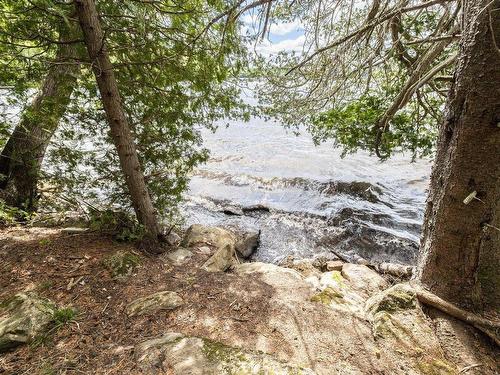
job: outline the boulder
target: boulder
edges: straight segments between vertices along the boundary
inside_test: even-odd
[[[145,372],[154,374],[158,373],[158,369],[168,369],[174,374],[206,375],[239,374],[273,374],[278,375],[299,374],[306,375],[315,373],[309,368],[293,367],[279,361],[269,355],[259,352],[253,352],[247,351],[203,338],[186,336],[179,333],[170,332],[158,338],[146,341],[137,345],[134,350],[136,359],[140,368]]]
[[[235,272],[239,274],[259,274],[259,278],[266,283],[272,286],[278,287],[282,287],[285,289],[292,287],[292,289],[297,282],[303,282],[303,278],[301,274],[295,270],[281,267],[273,264],[260,262],[254,262],[250,263],[244,263],[239,265],[235,268]]]
[[[175,265],[179,266],[185,264],[193,255],[193,254],[190,250],[180,247],[174,251],[166,254],[166,258],[170,261]]]
[[[250,257],[254,253],[258,247],[260,242],[260,236],[261,232],[260,231],[254,231],[240,232],[238,237],[238,241],[236,242],[235,249],[239,256],[246,259]]]
[[[184,247],[193,247],[196,245],[208,245],[217,248],[222,248],[229,244],[234,247],[236,240],[235,236],[230,232],[222,228],[216,227],[204,226],[199,224],[195,224],[189,227],[183,240],[181,244]]]
[[[154,312],[161,310],[171,310],[176,308],[182,305],[183,301],[181,297],[176,293],[171,291],[160,291],[162,292],[157,292],[145,297],[139,298],[130,303],[126,308],[126,312],[129,317],[148,314]]]
[[[176,232],[172,231],[170,231],[166,237],[166,243],[171,246],[178,246],[182,239]]]
[[[389,285],[385,279],[383,278],[376,272],[365,265],[347,263],[342,266],[342,276],[351,284],[354,289],[363,293],[368,296],[387,288]]]
[[[203,269],[209,272],[223,272],[227,270],[230,266],[234,264],[234,259],[235,251],[234,246],[228,244],[223,247],[217,249],[215,253],[202,265],[202,269]]]
[[[320,277],[321,273],[313,264],[313,261],[308,259],[300,259],[298,260],[293,260],[287,267],[295,270],[305,277],[316,276]]]
[[[13,297],[4,301],[0,305],[0,353],[12,348],[21,344],[28,343],[47,332],[52,322],[56,307],[50,300],[43,298],[31,293],[19,293]]]
[[[202,265],[202,269],[210,272],[226,271],[234,262],[236,238],[232,233],[224,229],[216,227],[208,227],[198,224],[194,224],[189,228],[183,241],[182,245],[186,247],[192,247],[205,244],[215,248],[215,253]]]

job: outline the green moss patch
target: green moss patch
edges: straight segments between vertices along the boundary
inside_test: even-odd
[[[140,264],[141,260],[140,256],[128,251],[119,251],[105,258],[103,262],[104,266],[108,269],[111,274],[113,278],[119,278],[129,276],[138,265]]]
[[[448,363],[444,361],[440,360],[432,360],[428,362],[419,362],[417,365],[422,374],[427,375],[451,375],[456,374],[456,370]]]
[[[215,363],[226,362],[224,363],[239,362],[243,362],[247,360],[244,354],[240,350],[225,345],[221,343],[203,339],[203,352],[206,358],[210,361]]]
[[[336,290],[331,287],[326,287],[322,292],[318,293],[311,297],[311,302],[318,302],[326,305],[330,305],[332,302],[341,303],[343,302],[343,298],[344,296],[340,291]]]

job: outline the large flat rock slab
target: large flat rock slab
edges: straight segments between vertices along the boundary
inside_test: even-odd
[[[206,375],[231,375],[235,374],[244,375],[258,374],[281,375],[311,375],[315,374],[311,369],[291,366],[279,361],[267,354],[247,351],[203,338],[185,336],[179,333],[170,332],[158,338],[146,341],[136,345],[134,352],[138,363],[144,372],[155,374],[161,369],[173,374]]]

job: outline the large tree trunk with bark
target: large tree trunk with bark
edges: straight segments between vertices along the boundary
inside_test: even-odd
[[[483,310],[499,309],[500,303],[500,92],[500,0],[465,0],[464,5],[464,25],[454,83],[449,96],[445,120],[441,126],[437,153],[432,175],[421,246],[422,250],[417,278],[434,293],[445,299],[467,307]]]
[[[93,0],[76,0],[75,3],[78,16],[95,77],[97,82],[102,102],[111,130],[111,134],[119,157],[121,168],[124,174],[131,199],[138,221],[145,227],[148,237],[157,241],[161,235],[155,211],[149,192],[147,188],[134,141],[122,104],[117,83],[107,51],[103,34],[95,4]]]
[[[76,49],[74,45],[68,42],[75,37],[65,23],[61,28],[60,42],[56,57],[51,66],[39,92],[33,101],[24,111],[18,124],[11,135],[0,155],[0,197],[9,204],[30,211],[36,210],[39,193],[37,187],[44,155],[52,137],[59,123],[67,108],[80,71],[76,58]]]

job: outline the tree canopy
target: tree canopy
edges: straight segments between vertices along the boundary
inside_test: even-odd
[[[240,72],[245,60],[243,41],[238,35],[236,26],[230,24],[205,27],[226,6],[224,1],[143,2],[131,1],[99,1],[98,8],[110,56],[118,82],[124,106],[133,131],[149,187],[159,212],[170,216],[186,187],[189,173],[196,165],[207,158],[207,152],[202,146],[199,131],[202,127],[214,127],[218,120],[246,116],[247,110],[239,97],[239,89],[233,78]],[[63,41],[76,45],[81,54],[73,63],[81,65],[82,72],[68,107],[50,146],[45,179],[47,185],[70,196],[99,197],[102,203],[130,205],[120,174],[116,151],[112,147],[95,83],[90,73],[89,62],[84,56],[81,34]],[[45,0],[32,1],[1,1],[2,27],[0,44],[2,51],[1,65],[2,69],[1,83],[8,106],[3,112],[2,121],[3,139],[18,119],[11,111],[22,111],[39,86],[51,65],[63,32],[59,25],[75,25],[72,3]]]

